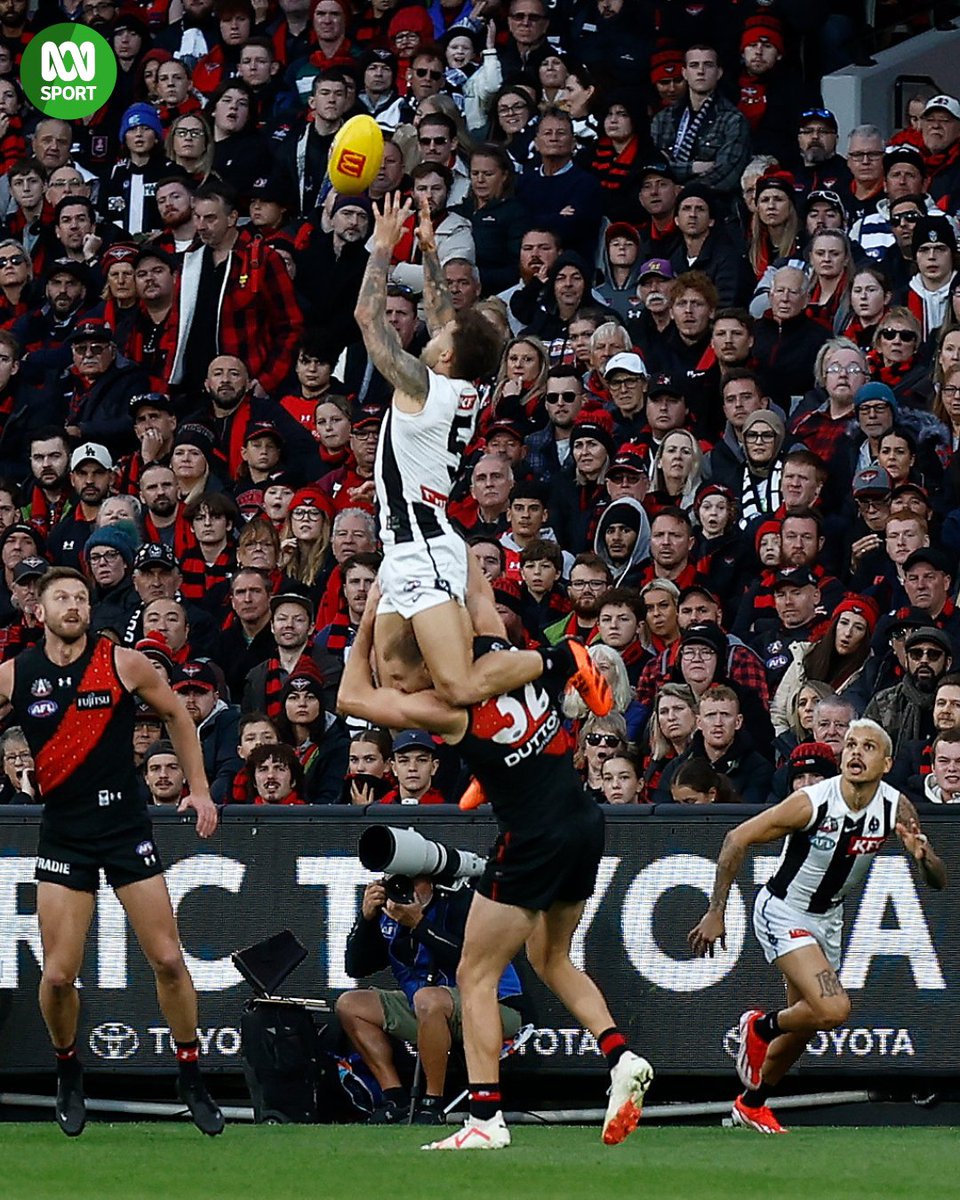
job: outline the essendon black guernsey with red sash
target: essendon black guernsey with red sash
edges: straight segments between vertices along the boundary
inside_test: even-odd
[[[540,679],[510,693],[490,698],[469,708],[469,729],[455,746],[483,788],[501,827],[516,830],[527,827],[544,830],[598,807],[585,793],[570,756],[571,739],[562,725],[559,694]],[[483,636],[473,641],[476,658],[490,650],[509,648],[502,641]]]
[[[36,781],[44,804],[43,827],[76,839],[97,838],[140,826],[147,820],[146,807],[138,791],[132,744],[135,700],[120,680],[115,661],[116,646],[106,638],[88,636],[85,651],[69,666],[57,666],[45,655],[42,643],[21,652],[14,660],[13,709],[34,757]]]

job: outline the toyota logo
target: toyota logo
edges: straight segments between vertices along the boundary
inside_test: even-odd
[[[126,1060],[133,1056],[139,1048],[139,1036],[133,1028],[121,1022],[105,1022],[94,1028],[89,1035],[89,1047],[94,1054],[103,1059],[114,1061]]]

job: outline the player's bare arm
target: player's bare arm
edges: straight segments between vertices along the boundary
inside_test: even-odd
[[[161,717],[168,731],[174,750],[187,778],[190,791],[178,804],[178,813],[192,808],[197,814],[196,827],[199,837],[206,838],[213,834],[218,824],[217,809],[210,795],[197,732],[182,702],[145,656],[131,649],[118,649],[116,657],[117,667],[122,681],[129,690],[135,693]]]
[[[393,402],[401,401],[398,407],[419,410],[425,402],[428,389],[428,371],[419,359],[404,351],[394,330],[385,317],[388,276],[393,249],[401,237],[405,222],[411,211],[410,201],[400,202],[399,194],[387,194],[380,209],[374,206],[375,220],[372,249],[361,286],[354,315],[361,332],[368,355],[375,368],[392,384],[398,394]]]
[[[424,279],[424,304],[426,324],[432,336],[456,318],[456,312],[445,281],[437,249],[436,237],[428,202],[425,198],[421,205],[417,236],[421,251]]]
[[[419,728],[440,734],[450,741],[460,740],[467,729],[467,715],[465,711],[447,704],[432,689],[408,694],[392,688],[376,687],[371,666],[374,621],[379,595],[378,591],[372,588],[341,679],[337,700],[338,712],[394,729]]]
[[[714,886],[707,912],[698,924],[688,935],[688,943],[697,957],[712,956],[717,940],[725,950],[725,926],[724,915],[730,889],[740,870],[749,847],[778,840],[789,834],[806,826],[811,817],[812,807],[809,797],[803,790],[794,792],[778,805],[749,819],[728,832],[724,840],[718,860]]]
[[[905,795],[900,794],[897,813],[896,832],[905,850],[913,857],[925,882],[935,890],[941,890],[946,887],[946,875],[943,863],[933,849],[927,837],[922,831],[915,807]]]
[[[14,686],[14,660],[10,659],[0,664],[0,708],[10,704]]]

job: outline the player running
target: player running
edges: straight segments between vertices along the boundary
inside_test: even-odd
[[[850,1013],[851,1001],[838,978],[844,899],[865,877],[876,853],[894,830],[928,884],[939,891],[947,884],[943,865],[921,830],[913,803],[881,779],[892,767],[892,739],[875,721],[864,719],[851,722],[843,746],[840,775],[796,791],[780,804],[745,821],[726,835],[718,861],[715,884],[707,913],[687,937],[695,955],[712,955],[717,940],[725,947],[724,913],[729,890],[741,867],[748,847],[787,838],[773,877],[758,892],[754,907],[754,931],[768,961],[778,967],[786,983],[787,1007],[775,1012],[747,1011],[740,1017],[740,1048],[736,1067],[746,1090],[733,1102],[733,1122],[766,1134],[786,1133],[765,1100],[800,1056],[812,1034],[841,1026]]]
[[[501,1111],[499,1060],[503,1036],[497,1001],[497,980],[525,943],[529,960],[540,977],[583,1026],[592,1031],[611,1071],[611,1088],[602,1134],[605,1144],[619,1144],[636,1128],[653,1071],[649,1063],[629,1049],[594,981],[570,961],[570,945],[588,899],[593,893],[604,844],[603,811],[586,796],[574,768],[559,708],[562,680],[546,678],[466,708],[451,706],[432,690],[409,625],[404,653],[411,669],[403,690],[374,687],[369,663],[376,596],[371,596],[343,675],[337,704],[342,712],[385,726],[424,728],[438,733],[458,750],[490,797],[500,833],[471,905],[457,979],[463,1009],[463,1032],[470,1089],[470,1117],[460,1131],[423,1148],[445,1150],[502,1149],[512,1141]],[[505,642],[490,636],[476,639],[477,654],[505,647]]]
[[[354,313],[371,363],[395,388],[381,431],[374,472],[384,558],[379,574],[381,600],[375,629],[380,678],[389,684],[406,622],[411,621],[436,691],[451,704],[469,704],[533,681],[562,658],[574,685],[594,712],[602,678],[582,644],[572,641],[540,651],[490,654],[475,662],[472,653],[472,627],[466,610],[471,554],[446,514],[449,490],[459,470],[464,451],[474,435],[480,405],[475,380],[494,372],[502,352],[498,332],[486,317],[471,309],[456,313],[445,287],[428,206],[424,201],[417,233],[423,257],[425,314],[432,337],[418,359],[405,351],[385,315],[388,275],[393,249],[404,233],[412,205],[395,194],[385,196],[381,210],[376,210],[372,249]]]
[[[217,812],[210,796],[195,728],[181,702],[144,655],[90,635],[90,586],[78,571],[62,567],[49,570],[38,583],[38,597],[44,628],[44,641],[0,665],[0,703],[11,703],[35,760],[36,782],[44,805],[37,855],[37,907],[43,951],[40,1005],[56,1054],[58,1080],[55,1113],[58,1126],[71,1138],[82,1133],[86,1119],[82,1072],[76,1046],[79,1011],[77,984],[102,869],[114,890],[155,973],[158,999],[176,1045],[179,1093],[199,1130],[213,1136],[224,1129],[224,1116],[208,1094],[198,1068],[197,997],[181,951],[179,936],[146,808],[139,796],[132,747],[136,695],[149,705],[165,723],[192,790],[177,807],[196,810],[198,835],[208,838],[217,827]]]

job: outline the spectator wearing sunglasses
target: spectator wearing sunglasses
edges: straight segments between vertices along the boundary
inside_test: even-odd
[[[626,722],[621,714],[615,711],[604,717],[591,716],[584,722],[579,731],[574,761],[584,781],[584,791],[598,803],[606,803],[602,783],[602,767],[607,760],[624,753],[628,747]]]
[[[890,202],[889,208],[892,242],[883,252],[879,262],[882,270],[889,280],[895,292],[904,292],[916,271],[916,264],[913,243],[913,235],[918,223],[924,219],[928,198],[921,193],[910,193]]]
[[[911,632],[906,639],[906,672],[901,682],[878,692],[869,702],[863,715],[867,718],[883,722],[883,727],[889,730],[893,739],[893,756],[895,760],[911,741],[932,738],[934,734],[933,707],[939,681],[950,669],[953,659],[952,639],[943,631],[931,625]]]
[[[884,316],[874,334],[872,347],[867,356],[871,378],[889,386],[899,404],[912,408],[928,408],[931,394],[931,383],[929,366],[921,353],[920,324],[916,317],[907,307],[894,306]]]
[[[877,199],[874,208],[858,218],[852,225],[850,237],[866,255],[875,260],[881,260],[887,250],[896,243],[891,219],[891,207],[904,198],[916,199],[918,211],[937,215],[941,211],[924,189],[924,170],[923,159],[918,149],[910,144],[888,145],[882,154],[883,195]],[[903,214],[899,223],[905,223]]]

